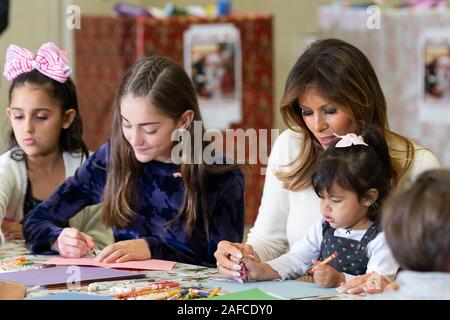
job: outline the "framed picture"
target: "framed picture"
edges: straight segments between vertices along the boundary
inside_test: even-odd
[[[444,30],[429,30],[423,33],[419,38],[419,96],[419,115],[420,119],[426,122],[441,123],[450,123],[450,30]]]
[[[232,123],[240,123],[242,119],[242,70],[240,32],[233,24],[200,24],[191,26],[184,34],[184,61],[185,69],[193,81],[198,97],[201,112],[206,128],[223,129],[229,128]]]

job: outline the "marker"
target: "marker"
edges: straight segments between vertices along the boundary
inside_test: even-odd
[[[242,279],[243,281],[247,281],[249,278],[248,276],[249,274],[248,270],[243,261],[242,260],[239,264],[241,267],[241,271]]]

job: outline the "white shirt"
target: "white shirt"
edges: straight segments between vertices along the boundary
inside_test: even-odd
[[[303,238],[310,227],[321,218],[320,209],[320,200],[311,187],[298,191],[290,191],[283,187],[282,182],[273,174],[280,170],[289,170],[285,166],[295,159],[301,147],[301,135],[289,129],[279,136],[274,145],[269,158],[262,199],[257,218],[253,227],[249,231],[247,243],[252,246],[262,261],[268,261],[274,259],[287,252],[292,245]],[[402,187],[407,180],[413,179],[422,172],[439,166],[439,161],[430,151],[423,149],[415,151],[415,159],[409,170],[399,182],[398,189]]]
[[[5,218],[19,222],[23,219],[23,206],[25,198],[27,182],[27,171],[25,161],[17,161],[11,158],[11,149],[0,156],[0,177],[1,181],[0,186],[0,223],[4,217]],[[80,154],[74,154],[64,151],[63,156],[65,171],[65,177],[73,176],[77,168],[83,163],[84,159]]]
[[[27,171],[25,161],[17,161],[11,158],[11,149],[0,156],[0,225],[5,217],[18,222],[22,221],[23,217],[23,208],[27,184]],[[76,228],[83,232],[90,234],[94,239],[99,250],[107,245],[114,242],[114,237],[111,228],[107,228],[102,221],[101,209],[103,205],[99,204],[92,206],[86,207],[75,216],[69,220],[69,226]],[[82,164],[85,159],[81,154],[73,154],[68,152],[64,152],[63,157],[65,169],[65,178],[73,176],[78,167]],[[4,238],[0,230],[0,245],[4,242]]]
[[[267,262],[273,269],[277,271],[283,280],[289,278],[296,278],[303,275],[313,267],[311,260],[319,258],[322,239],[323,224],[324,220],[320,219],[310,227],[303,239],[294,243],[291,247],[288,253],[284,254],[279,257]],[[383,232],[380,232],[367,246],[367,256],[369,260],[367,266],[367,274],[373,271],[390,279],[394,278],[399,266],[395,260],[388,246]],[[352,230],[349,234],[346,229],[338,228],[334,231],[334,236],[360,241],[368,230]],[[344,273],[346,282],[350,279],[355,276]],[[340,259],[339,255],[336,259]]]

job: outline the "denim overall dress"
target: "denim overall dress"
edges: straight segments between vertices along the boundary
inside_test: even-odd
[[[382,230],[379,221],[375,221],[369,228],[361,239],[360,241],[341,237],[334,236],[335,229],[330,226],[328,222],[324,222],[323,225],[321,248],[319,261],[322,261],[337,251],[338,256],[327,265],[329,265],[339,272],[343,272],[352,275],[361,275],[366,273],[367,266],[369,259],[367,256],[367,246],[378,234]]]

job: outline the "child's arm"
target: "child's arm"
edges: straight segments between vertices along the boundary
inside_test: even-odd
[[[69,227],[69,219],[78,213],[81,209],[101,202],[104,186],[106,179],[106,173],[105,169],[108,155],[108,144],[105,144],[95,153],[79,167],[74,176],[68,178],[45,200],[28,213],[23,220],[23,231],[27,247],[32,253],[39,253],[49,251],[52,244],[57,240],[63,229]],[[71,244],[67,243],[68,246],[74,245],[82,251],[81,246],[76,243]]]
[[[290,250],[288,252],[277,258],[269,261],[267,263],[272,269],[276,270],[282,279],[294,279],[303,275],[310,270],[313,265],[311,261],[318,258],[320,255],[320,246],[322,239],[322,219],[319,219],[314,225],[310,227],[304,238],[293,243]]]
[[[281,279],[281,278],[280,274],[266,263],[262,263],[253,261],[252,259],[246,258],[244,257],[243,261],[245,265],[245,266],[248,270],[248,279],[251,280],[268,280]]]

